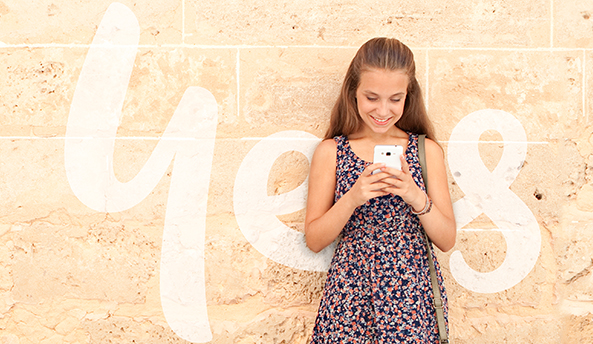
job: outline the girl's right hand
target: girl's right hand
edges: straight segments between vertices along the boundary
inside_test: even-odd
[[[386,165],[383,163],[375,163],[366,167],[350,190],[346,193],[351,198],[356,207],[365,204],[369,199],[390,194],[382,189],[390,185],[382,181],[382,180],[391,176],[385,172],[380,172],[372,175],[372,172]]]

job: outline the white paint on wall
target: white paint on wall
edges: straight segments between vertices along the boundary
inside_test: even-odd
[[[541,244],[541,235],[538,223],[531,211],[509,188],[519,173],[524,163],[527,147],[525,129],[513,115],[500,110],[486,109],[471,113],[460,121],[453,130],[450,139],[448,151],[449,166],[454,179],[466,196],[454,203],[454,210],[458,228],[462,228],[483,213],[494,222],[505,239],[507,245],[506,256],[502,264],[492,272],[479,272],[469,267],[460,251],[453,251],[450,260],[451,273],[458,283],[470,290],[482,293],[496,293],[510,288],[522,281],[533,268],[539,256]],[[487,130],[494,130],[502,134],[504,145],[503,155],[496,167],[491,173],[481,159],[478,148],[479,136]]]
[[[315,255],[306,245],[304,234],[292,229],[279,220],[276,216],[292,213],[303,209],[306,204],[308,177],[299,187],[291,191],[280,195],[268,196],[267,191],[268,177],[275,161],[284,153],[294,151],[302,153],[311,161],[314,151],[320,140],[314,135],[300,131],[286,131],[273,134],[257,143],[244,158],[236,177],[234,189],[234,210],[237,221],[242,232],[250,243],[263,255],[281,264],[298,269],[314,271],[327,271],[335,248],[335,243]]]
[[[182,338],[192,342],[209,342],[212,338],[207,315],[204,268],[204,243],[208,190],[212,163],[217,121],[217,104],[213,96],[208,90],[198,87],[188,87],[161,139],[143,168],[131,181],[124,183],[118,182],[113,169],[113,157],[115,141],[125,95],[130,79],[139,40],[139,26],[135,16],[126,6],[114,2],[108,9],[99,27],[83,66],[74,95],[67,126],[65,145],[65,164],[68,181],[75,195],[88,207],[101,212],[117,212],[126,210],[138,204],[155,188],[173,161],[172,175],[164,226],[160,271],[160,285],[161,301],[165,317],[174,332]]]

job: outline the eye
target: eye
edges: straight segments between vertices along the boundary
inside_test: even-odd
[[[370,101],[376,101],[377,99],[378,98],[374,97],[367,96],[366,98]]]
[[[392,98],[391,101],[396,103],[401,101],[401,98]]]

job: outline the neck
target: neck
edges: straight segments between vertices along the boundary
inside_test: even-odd
[[[371,130],[366,126],[354,134],[348,136],[351,139],[365,139],[375,144],[380,144],[393,141],[395,139],[407,138],[408,134],[404,131],[395,126],[383,133],[378,133]]]

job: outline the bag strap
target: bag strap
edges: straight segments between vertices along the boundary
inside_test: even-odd
[[[426,162],[425,145],[425,141],[426,135],[422,134],[418,136],[418,154],[419,160],[421,167],[422,177],[425,185],[425,189],[427,186],[427,175]]]
[[[423,231],[424,235],[430,272],[431,281],[434,297],[434,303],[438,326],[440,342],[442,344],[448,344],[449,342],[444,315],[444,308],[442,297],[440,290],[432,257],[432,252],[431,243],[425,231]],[[418,136],[418,156],[422,171],[422,177],[426,188],[427,185],[427,172],[426,165],[425,142],[426,134],[422,134]]]

